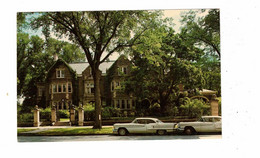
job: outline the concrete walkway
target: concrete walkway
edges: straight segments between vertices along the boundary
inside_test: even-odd
[[[17,129],[35,129],[35,130],[24,132],[20,132],[23,133],[38,133],[44,131],[51,130],[51,129],[66,128],[93,128],[93,126],[41,126],[39,127],[17,127]],[[114,127],[112,126],[101,126],[104,127]]]

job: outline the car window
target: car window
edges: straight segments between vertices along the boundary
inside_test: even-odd
[[[147,124],[154,123],[156,122],[154,121],[149,119],[145,121],[147,121]]]
[[[213,118],[204,118],[204,121],[207,122],[213,122]]]
[[[214,118],[214,122],[220,122],[221,120],[221,118]]]
[[[142,124],[146,124],[146,120],[141,119],[137,119],[139,120],[136,120],[136,123]]]

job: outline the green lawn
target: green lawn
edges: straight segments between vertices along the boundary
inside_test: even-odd
[[[37,128],[32,128],[34,129],[31,128],[29,129],[17,129],[17,132],[20,133],[32,131],[39,129]]]
[[[101,129],[84,128],[59,128],[43,131],[36,134],[37,135],[56,136],[55,135],[63,136],[64,134],[64,136],[69,135],[85,135],[102,134],[110,134],[114,133],[112,131],[112,127],[104,127]]]
[[[60,122],[69,122],[71,120],[68,118],[60,118]]]

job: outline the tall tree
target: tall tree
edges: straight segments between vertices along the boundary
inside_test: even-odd
[[[157,21],[157,25],[153,29],[149,29],[142,38],[139,39],[140,44],[133,48],[133,62],[134,64],[132,73],[125,83],[125,87],[127,92],[134,92],[139,99],[143,99],[148,98],[152,100],[157,100],[160,105],[161,110],[161,114],[165,114],[168,111],[166,110],[170,100],[169,100],[171,95],[176,95],[179,91],[179,85],[182,84],[184,85],[186,89],[192,89],[201,88],[203,83],[202,74],[201,70],[194,65],[193,62],[199,59],[203,52],[199,49],[185,44],[178,35],[174,33],[174,30],[166,26],[163,21]]]
[[[70,40],[81,47],[84,52],[87,59],[91,67],[93,73],[95,94],[95,109],[96,115],[94,128],[102,128],[101,109],[100,84],[100,80],[101,74],[99,74],[99,65],[103,62],[107,60],[112,53],[122,51],[125,47],[129,47],[134,45],[136,41],[142,34],[146,29],[146,23],[150,21],[157,13],[153,12],[143,11],[95,11],[91,12],[51,12],[41,13],[41,15],[32,22],[32,26],[35,28],[43,27],[43,31],[48,39],[50,33],[50,29],[60,36],[68,36]]]
[[[205,12],[205,10],[197,11],[190,11],[182,16],[182,20],[181,21],[184,25],[181,30],[181,33],[184,39],[185,38],[191,44],[193,44],[207,49],[206,51],[210,52],[212,54],[216,54],[220,57],[220,19],[219,10],[217,9],[209,9],[207,15],[203,17],[198,17],[196,16],[198,12]]]
[[[188,44],[202,49],[204,54],[200,59],[196,61],[196,65],[202,69],[205,80],[205,84],[204,88],[210,89],[218,91],[218,95],[221,96],[221,89],[220,78],[221,80],[220,71],[220,55],[221,57],[220,48],[220,11],[217,9],[209,9],[211,10],[190,11],[182,16],[182,22],[184,25],[181,30],[180,36],[183,41]],[[201,17],[197,17],[198,13],[206,13],[206,15]]]

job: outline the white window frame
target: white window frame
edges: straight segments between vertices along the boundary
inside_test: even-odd
[[[65,78],[65,69],[56,69],[56,78]]]

